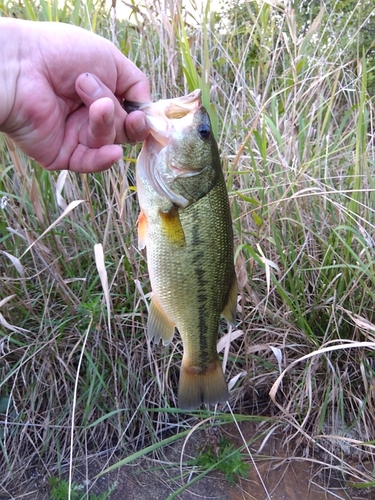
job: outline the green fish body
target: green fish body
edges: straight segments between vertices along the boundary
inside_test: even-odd
[[[145,142],[137,163],[137,190],[141,211],[138,230],[140,248],[146,247],[152,294],[147,329],[149,338],[167,344],[171,341],[176,326],[182,337],[184,352],[181,369],[178,400],[179,407],[183,409],[194,409],[203,403],[214,404],[228,400],[228,391],[216,348],[220,317],[224,316],[232,323],[235,319],[237,290],[234,266],[232,223],[229,202],[218,149],[212,132],[208,114],[200,102],[200,92],[196,91],[185,97],[151,104],[142,109],[149,118],[152,129],[151,135]]]

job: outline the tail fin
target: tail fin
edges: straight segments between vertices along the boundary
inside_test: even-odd
[[[181,409],[190,410],[197,408],[202,404],[213,404],[225,402],[228,398],[228,389],[224,377],[219,358],[203,372],[183,361],[182,362],[179,386],[178,400],[178,404]]]

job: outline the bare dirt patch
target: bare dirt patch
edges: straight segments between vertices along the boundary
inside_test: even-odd
[[[182,500],[194,500],[198,498],[208,500],[331,500],[335,499],[348,500],[368,500],[375,499],[375,492],[368,490],[357,490],[347,487],[338,474],[324,472],[311,460],[296,456],[287,456],[286,449],[282,444],[282,435],[275,435],[270,438],[259,455],[253,449],[256,468],[245,454],[245,460],[249,462],[248,474],[244,477],[237,477],[233,485],[226,480],[223,474],[216,471],[211,472],[179,494],[175,498]],[[84,466],[78,466],[74,472],[74,482],[84,486],[83,492],[99,494],[109,490],[115,482],[116,487],[107,500],[165,500],[183,485],[196,477],[200,470],[193,470],[191,466],[182,468],[182,478],[179,464],[183,443],[179,441],[163,449],[163,457],[147,457],[97,478],[95,477],[109,465],[105,457],[88,460]],[[22,498],[32,500],[49,500],[50,496],[46,478],[35,469],[31,475],[29,483],[21,488],[16,488],[8,495],[0,495],[0,500],[18,499]],[[184,451],[184,462],[197,456],[208,437],[204,431],[194,433]],[[240,446],[241,442],[234,424],[225,426],[225,433],[231,440],[235,446]],[[254,424],[242,423],[241,428],[246,440],[250,440],[255,430]],[[124,457],[117,457],[116,461]]]

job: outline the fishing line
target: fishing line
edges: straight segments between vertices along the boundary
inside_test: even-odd
[[[70,447],[69,460],[69,476],[68,481],[69,487],[68,496],[68,500],[72,500],[71,499],[73,476],[73,459],[74,443],[75,425],[75,421],[77,402],[77,396],[78,390],[79,378],[82,362],[84,357],[85,349],[88,337],[91,330],[91,326],[93,322],[93,318],[92,315],[84,337],[81,352],[79,358],[75,380],[73,395],[72,409],[71,424]]]
[[[230,405],[228,401],[227,400],[227,405],[232,416],[234,422],[243,442],[248,453],[251,459],[253,465],[259,478],[263,488],[265,490],[268,500],[271,500],[271,498],[266,487],[264,482],[263,481],[260,473],[258,468],[257,467],[254,459],[246,441],[243,434],[233,413]]]

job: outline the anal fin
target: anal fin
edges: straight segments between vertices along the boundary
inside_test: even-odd
[[[147,325],[147,334],[149,339],[157,343],[162,339],[164,345],[168,345],[171,341],[173,337],[175,328],[175,324],[167,317],[164,311],[155,297],[153,296],[151,300]]]
[[[232,283],[229,291],[226,304],[221,314],[225,317],[226,320],[232,324],[236,323],[237,298],[238,292],[237,282],[235,273],[233,273]]]

